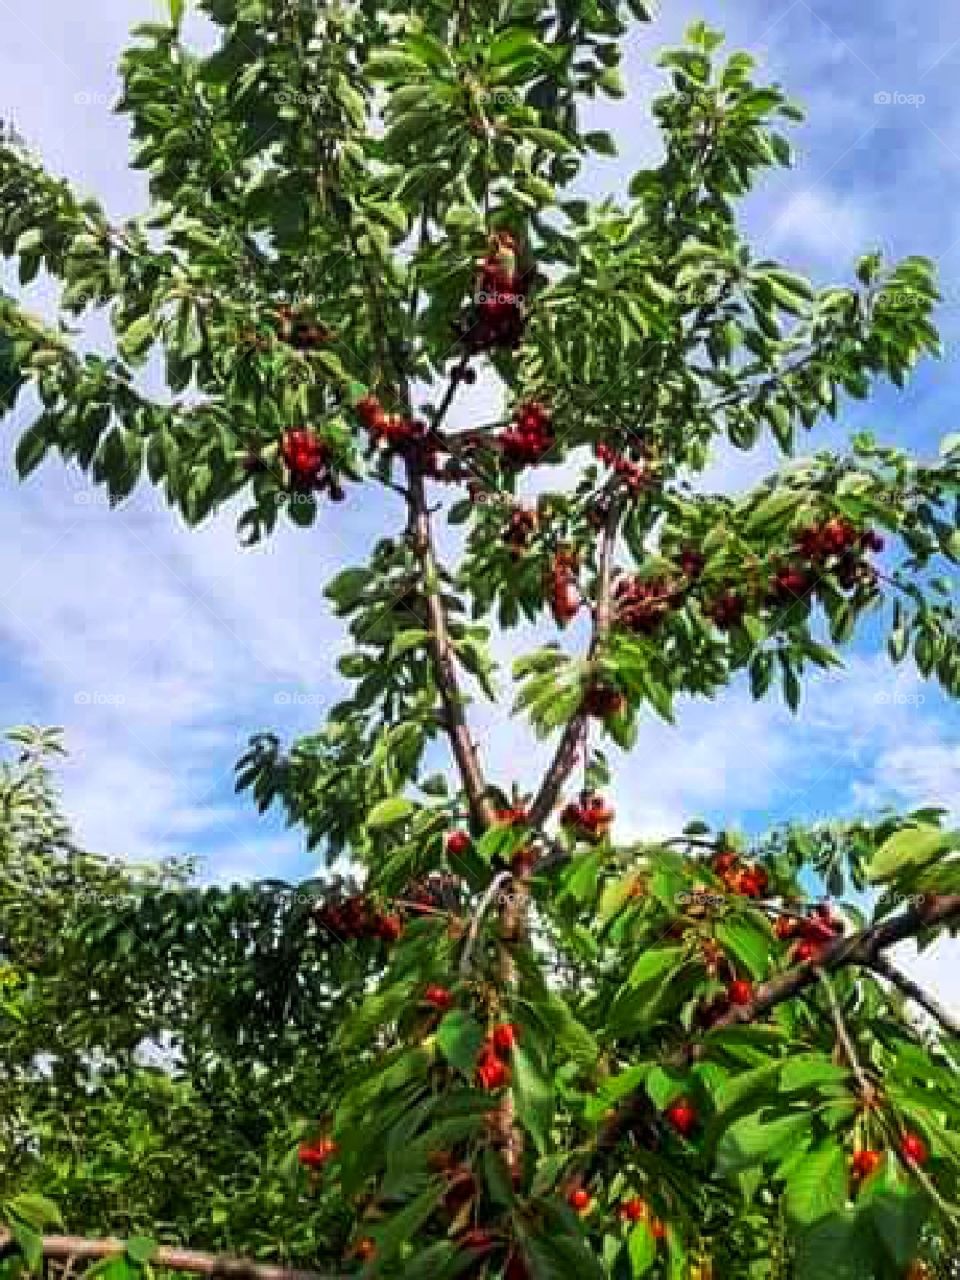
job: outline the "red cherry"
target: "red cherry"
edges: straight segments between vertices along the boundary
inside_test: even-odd
[[[470,848],[472,843],[470,835],[466,832],[462,831],[456,831],[449,834],[446,841],[446,851],[453,856],[460,857],[466,854]]]
[[[519,1253],[513,1252],[507,1260],[504,1272],[504,1280],[530,1280],[530,1273],[525,1260]]]
[[[649,1208],[646,1202],[641,1198],[635,1196],[622,1203],[620,1207],[620,1216],[626,1220],[635,1223],[642,1220],[648,1216]]]
[[[781,916],[776,919],[774,926],[774,932],[776,937],[781,940],[789,940],[797,935],[799,924],[794,918],[786,916]]]
[[[651,1231],[655,1239],[660,1240],[665,1238],[667,1233],[667,1228],[665,1223],[658,1218],[654,1218],[651,1224]]]
[[[354,1256],[361,1261],[370,1261],[376,1254],[377,1250],[375,1241],[369,1237],[364,1237],[359,1240],[354,1249]]]
[[[505,1056],[510,1054],[519,1041],[519,1030],[512,1022],[495,1026],[491,1038],[494,1049],[497,1054]]]
[[[481,1228],[474,1228],[464,1233],[460,1238],[461,1248],[479,1253],[486,1253],[494,1248],[494,1239],[490,1232]]]
[[[399,916],[391,915],[380,919],[377,927],[377,931],[380,937],[386,942],[390,943],[395,942],[402,936],[403,930],[403,923]]]
[[[339,1151],[338,1144],[330,1138],[321,1138],[313,1142],[303,1142],[298,1149],[298,1161],[307,1168],[320,1168]]]
[[[807,963],[813,960],[817,956],[819,949],[812,941],[802,941],[793,948],[792,955],[793,959],[798,963]]]
[[[908,1131],[901,1140],[899,1149],[902,1156],[907,1162],[919,1166],[925,1165],[929,1158],[929,1150],[924,1140],[917,1134]]]
[[[851,1168],[854,1176],[859,1179],[865,1179],[874,1173],[882,1163],[883,1157],[881,1151],[870,1149],[863,1149],[855,1152],[851,1161]]]
[[[482,1059],[477,1068],[477,1080],[481,1087],[489,1091],[493,1091],[503,1087],[508,1083],[510,1075],[509,1069],[500,1059],[492,1057]]]
[[[730,983],[727,989],[727,994],[732,1004],[740,1006],[745,1006],[752,1003],[754,996],[754,988],[751,982],[741,979],[737,979]]]
[[[712,866],[717,875],[721,876],[727,874],[734,869],[739,860],[735,852],[729,850],[725,850],[718,853],[712,860]]]
[[[590,1194],[585,1188],[579,1187],[570,1191],[567,1198],[567,1204],[578,1213],[582,1213],[589,1209],[592,1202]]]
[[[424,996],[425,1002],[440,1010],[446,1010],[451,1007],[453,1000],[451,992],[443,986],[431,984],[427,987]]]
[[[689,1137],[696,1127],[698,1122],[698,1117],[696,1109],[688,1099],[682,1098],[672,1103],[665,1112],[666,1119],[676,1132],[685,1137]]]

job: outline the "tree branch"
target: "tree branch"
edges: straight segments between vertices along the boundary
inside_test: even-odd
[[[271,1264],[258,1263],[248,1259],[181,1248],[162,1246],[157,1248],[150,1261],[156,1267],[222,1278],[226,1280],[338,1280],[333,1275],[304,1270],[290,1269]],[[44,1237],[42,1241],[43,1257],[51,1259],[68,1261],[102,1259],[123,1255],[126,1250],[126,1242],[114,1238],[97,1239],[60,1235]],[[0,1228],[0,1259],[16,1249],[16,1243],[11,1233]]]
[[[901,941],[922,933],[925,929],[960,920],[960,894],[933,897],[898,916],[866,929],[848,938],[840,938],[826,946],[814,963],[808,963],[789,970],[758,987],[754,1001],[747,1006],[734,1006],[712,1025],[714,1029],[753,1021],[779,1004],[793,997],[816,981],[820,970],[828,973],[852,965],[873,968],[878,954]]]
[[[930,928],[960,922],[960,894],[931,897],[900,915],[868,928],[848,938],[840,938],[826,946],[816,960],[789,970],[757,988],[754,1000],[746,1005],[732,1005],[729,1011],[712,1024],[710,1032],[743,1023],[753,1023],[777,1005],[797,995],[820,979],[821,975],[851,966],[875,969],[883,951]],[[645,1092],[629,1098],[608,1117],[600,1129],[597,1140],[597,1152],[610,1149],[649,1105]],[[706,1048],[703,1043],[687,1046],[674,1065],[702,1057]]]
[[[528,822],[534,828],[543,826],[554,809],[563,786],[576,764],[578,748],[588,723],[587,713],[581,707],[572,717],[565,728],[552,761],[529,811]],[[601,649],[609,632],[612,620],[611,592],[612,584],[613,558],[620,516],[620,507],[615,499],[611,499],[601,540],[593,631],[587,660],[593,660]]]
[[[885,955],[876,955],[868,967],[894,985],[903,995],[917,1004],[933,1017],[950,1036],[960,1039],[960,1021],[923,988],[901,970]]]
[[[433,544],[432,529],[422,468],[415,451],[411,449],[406,456],[409,521],[408,532],[423,578],[431,652],[435,677],[445,713],[445,725],[467,798],[472,820],[483,829],[494,822],[494,805],[487,792],[479,757],[466,721],[463,697],[459,684],[446,612],[441,596],[439,568]]]

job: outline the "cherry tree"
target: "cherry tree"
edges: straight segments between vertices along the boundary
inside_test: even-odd
[[[363,974],[323,1047],[323,1100],[288,1151],[301,1202],[338,1205],[321,1240],[298,1245],[296,1261],[324,1273],[420,1277],[913,1277],[941,1275],[956,1251],[960,1149],[956,1021],[889,959],[896,942],[932,943],[960,925],[959,841],[939,810],[777,831],[754,842],[696,821],[662,841],[624,839],[606,791],[645,721],[746,678],[755,698],[782,697],[798,711],[805,680],[834,666],[865,624],[885,628],[889,657],[960,693],[956,611],[944,565],[959,558],[960,436],[927,460],[860,432],[842,449],[816,448],[819,424],[936,352],[934,267],[927,259],[860,258],[847,285],[822,288],[751,249],[737,223],[738,206],[767,168],[790,165],[794,104],[702,23],[661,57],[665,90],[652,104],[663,153],[618,199],[592,203],[575,193],[585,159],[617,150],[609,134],[581,128],[585,99],[624,96],[620,51],[631,24],[650,20],[642,2],[315,6],[302,0],[202,0],[218,44],[201,54],[181,40],[182,0],[170,0],[170,21],[141,26],[123,60],[123,103],[153,201],[147,215],[118,227],[11,138],[0,147],[0,245],[26,284],[42,270],[61,283],[62,321],[47,325],[0,298],[0,362],[7,408],[28,388],[38,408],[16,451],[24,476],[54,451],[122,503],[145,476],[190,525],[237,505],[242,543],[268,538],[281,520],[322,528],[344,503],[375,503],[384,527],[365,564],[344,567],[325,589],[351,640],[337,667],[352,687],[315,733],[287,745],[270,732],[254,737],[237,773],[262,810],[277,805],[330,862],[348,854],[358,881],[322,880],[294,921],[289,962],[353,954]],[[32,1201],[15,1213],[7,1264],[96,1256],[113,1275],[151,1265],[256,1276],[257,1265],[153,1245],[42,1236],[50,1209]],[[473,719],[478,699],[506,700],[551,758],[529,793],[479,741]],[[703,474],[719,443],[746,451],[773,443],[784,464],[745,494],[712,493]],[[449,415],[480,372],[497,375],[503,407],[464,430]],[[117,344],[107,356],[79,351],[70,321],[107,307]],[[148,894],[124,916],[136,936],[161,946],[180,908],[151,914]],[[506,673],[493,659],[492,631],[516,631],[523,654]],[[150,397],[138,373],[162,358],[169,396]],[[88,939],[91,956],[113,945],[103,930]],[[429,772],[443,744],[451,768]]]

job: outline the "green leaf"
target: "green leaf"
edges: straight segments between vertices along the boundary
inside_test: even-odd
[[[786,1182],[785,1208],[788,1216],[793,1223],[806,1226],[843,1211],[847,1200],[848,1188],[846,1158],[843,1150],[836,1141],[831,1140],[802,1159],[791,1169]]]
[[[367,816],[367,826],[375,830],[389,827],[395,825],[409,817],[415,810],[415,805],[407,798],[400,796],[395,796],[377,803]]]
[[[541,1154],[547,1149],[554,1104],[552,1083],[543,1076],[528,1053],[523,1048],[515,1048],[511,1058],[512,1076],[512,1090],[515,1098],[518,1119],[528,1130]]]
[[[7,1202],[7,1209],[29,1226],[41,1231],[52,1225],[63,1230],[64,1224],[60,1210],[54,1201],[39,1193],[24,1193]]]
[[[185,7],[185,0],[168,0],[171,23],[172,26],[179,28],[183,15]]]
[[[751,1114],[734,1123],[723,1136],[718,1146],[717,1159],[718,1167],[723,1174],[734,1173],[757,1165],[780,1160],[789,1154],[795,1154],[803,1137],[809,1133],[811,1121],[809,1115],[789,1115],[766,1121],[761,1114]]]
[[[867,866],[867,878],[874,883],[893,878],[906,869],[916,869],[927,865],[949,850],[954,843],[955,837],[937,828],[925,827],[909,827],[894,833],[875,851]]]
[[[649,1223],[645,1219],[632,1228],[628,1238],[628,1251],[633,1277],[645,1276],[656,1260],[657,1250],[657,1243]]]
[[[475,1065],[478,1051],[483,1041],[484,1033],[479,1023],[469,1014],[461,1010],[451,1010],[444,1017],[437,1029],[437,1043],[448,1062],[467,1074],[471,1074]]]
[[[44,458],[50,446],[48,441],[39,429],[32,428],[23,433],[18,443],[15,455],[15,463],[18,475],[22,479],[32,473]]]
[[[142,1265],[150,1261],[157,1249],[157,1243],[154,1239],[143,1236],[136,1236],[126,1240],[126,1252],[128,1257],[137,1264]]]

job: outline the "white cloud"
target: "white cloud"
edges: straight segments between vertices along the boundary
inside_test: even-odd
[[[860,253],[869,242],[871,231],[867,210],[855,197],[840,194],[819,186],[810,186],[789,196],[773,220],[770,233],[771,243],[776,247],[786,247],[810,252],[825,264],[848,267],[851,260]]]

